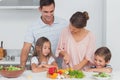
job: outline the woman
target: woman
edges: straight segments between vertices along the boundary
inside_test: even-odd
[[[59,40],[56,52],[56,56],[59,57],[57,56],[61,56],[63,57],[63,61],[62,66],[63,68],[72,67],[73,69],[80,70],[85,68],[89,63],[89,61],[92,62],[93,56],[95,49],[95,38],[93,34],[89,30],[85,29],[87,22],[87,21],[89,18],[88,13],[86,12],[78,12],[74,13],[70,19],[70,23],[68,27],[67,27],[62,31],[61,36]]]

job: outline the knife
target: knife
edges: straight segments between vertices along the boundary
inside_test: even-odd
[[[69,69],[71,68],[69,62],[67,65]]]
[[[3,48],[3,41],[1,41],[1,48]]]

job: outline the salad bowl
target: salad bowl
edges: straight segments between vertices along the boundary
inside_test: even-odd
[[[0,71],[0,75],[4,76],[2,77],[10,78],[14,78],[18,77],[23,73],[25,69],[20,67],[12,66],[11,65],[9,66],[3,67]]]

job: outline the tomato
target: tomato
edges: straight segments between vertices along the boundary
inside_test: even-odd
[[[52,74],[56,72],[57,70],[57,68],[55,67],[50,67],[48,71],[49,74]]]
[[[63,72],[61,71],[56,72],[61,75]]]

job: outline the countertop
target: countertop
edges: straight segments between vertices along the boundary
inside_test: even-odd
[[[39,73],[33,73],[31,70],[27,70],[22,75],[17,78],[5,78],[5,77],[0,76],[0,80],[58,80],[58,79],[50,79],[50,78],[47,78],[47,75],[46,74],[47,74],[47,72],[39,72]],[[120,74],[120,71],[113,71],[111,75],[112,75],[112,78],[108,80],[120,80],[119,74]],[[84,72],[85,73],[85,78],[79,80],[96,80],[96,79],[94,79],[92,76],[93,75],[93,72]],[[64,80],[78,80],[78,79],[64,79]],[[59,79],[60,80],[60,79]]]

